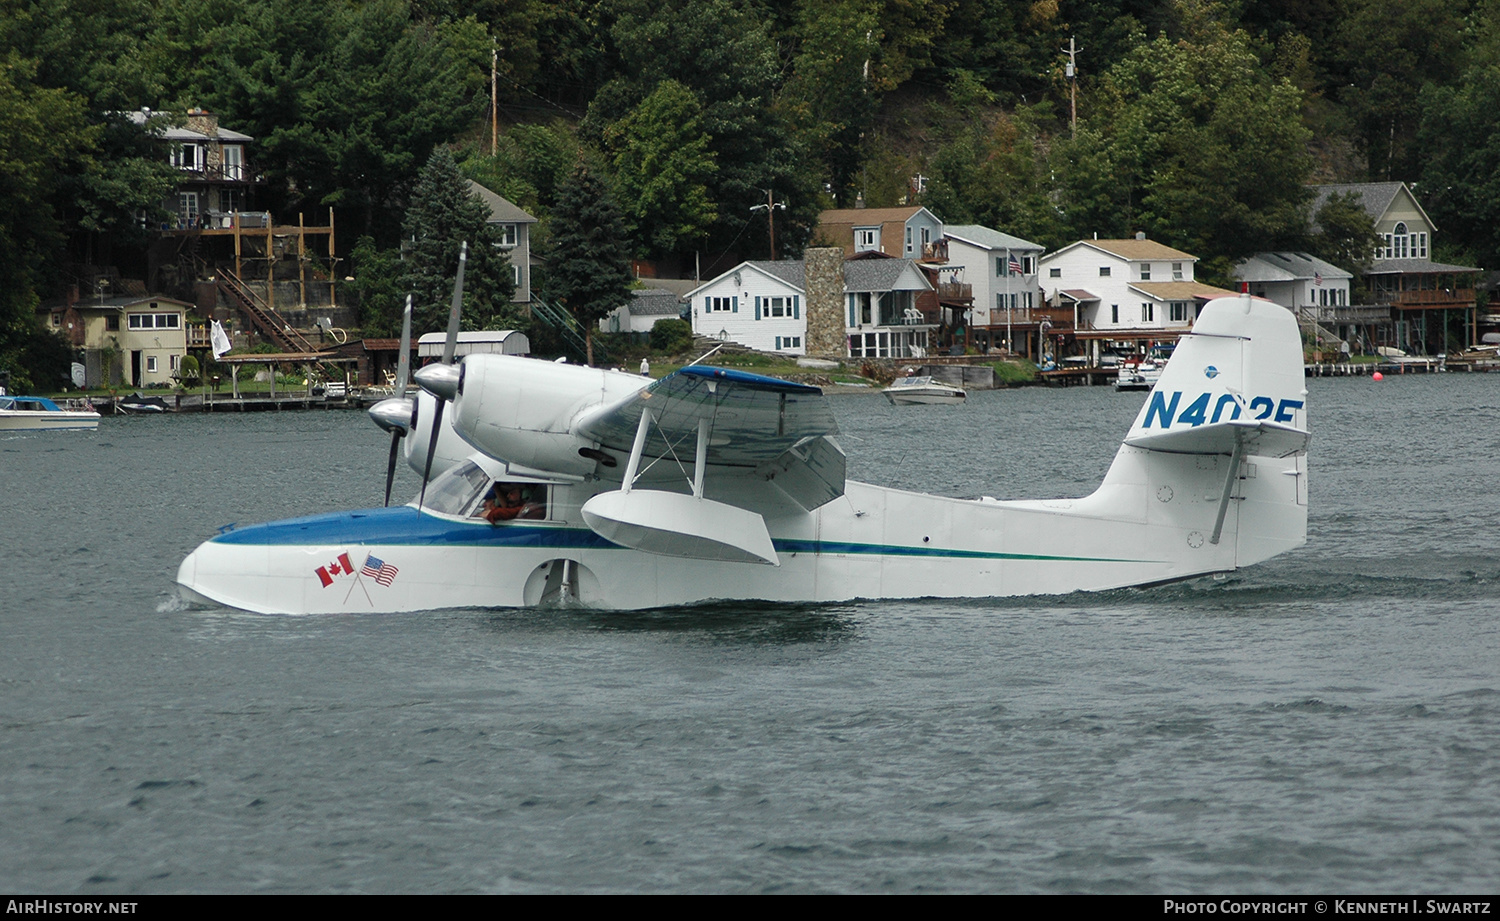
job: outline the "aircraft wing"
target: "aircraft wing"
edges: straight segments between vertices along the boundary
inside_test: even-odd
[[[839,429],[820,388],[742,371],[691,365],[661,379],[618,402],[589,412],[574,426],[574,432],[598,442],[602,448],[629,456],[643,413],[649,411],[653,418],[642,455],[650,457],[675,456],[689,466],[694,462],[700,418],[708,421],[707,465],[711,475],[713,467],[751,468],[777,484],[804,508],[815,508],[843,493],[845,473],[844,455],[834,438]]]

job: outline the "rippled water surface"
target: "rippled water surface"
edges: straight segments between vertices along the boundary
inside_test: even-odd
[[[0,624],[0,890],[61,893],[661,891],[768,892],[1494,892],[1500,878],[1500,375],[1310,380],[1312,498],[1309,546],[1221,581],[1051,598],[773,607],[746,603],[640,613],[455,610],[412,615],[291,618],[184,609],[171,599],[177,562],[218,526],[378,503],[387,442],[361,413],[302,413],[105,419],[99,431],[0,438],[0,558],[7,572]],[[1082,495],[1095,487],[1143,397],[1096,388],[977,393],[965,407],[890,407],[876,394],[833,397],[853,478],[962,496]]]

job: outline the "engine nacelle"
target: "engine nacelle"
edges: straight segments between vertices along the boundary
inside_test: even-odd
[[[573,433],[573,423],[587,409],[620,401],[653,382],[648,378],[627,373],[512,356],[483,354],[467,356],[463,362],[463,377],[454,405],[454,426],[458,433],[476,448],[496,458],[538,470],[581,476],[595,473],[597,459],[579,454],[597,448],[594,442]]]

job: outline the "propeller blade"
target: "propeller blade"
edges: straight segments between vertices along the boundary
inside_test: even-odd
[[[425,491],[434,459],[442,421],[445,402],[452,397],[457,387],[459,376],[453,367],[461,319],[462,297],[467,258],[467,240],[461,244],[457,274],[453,292],[447,334],[441,366],[431,366],[418,372],[429,371],[429,376],[442,379],[444,386],[434,389],[425,385],[437,400],[429,442],[418,506],[419,510],[425,503]],[[443,372],[436,372],[437,367],[443,367]]]
[[[463,289],[467,257],[467,240],[461,246],[456,280],[452,298],[448,328],[442,362],[444,364],[453,364],[457,339],[459,331]]]
[[[396,390],[395,395],[398,399],[404,397],[410,372],[411,327],[412,323],[413,295],[407,295],[403,316]]]
[[[385,485],[385,506],[389,507],[401,438],[403,433],[398,430],[392,434]]]

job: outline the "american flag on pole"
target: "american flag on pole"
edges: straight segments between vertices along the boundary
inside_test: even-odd
[[[1314,281],[1315,286],[1322,286],[1323,282],[1323,278],[1320,272],[1315,272],[1315,276]]]
[[[375,557],[368,555],[360,575],[371,577],[380,585],[389,587],[398,573],[398,568]]]
[[[1014,275],[1019,275],[1023,274],[1023,268],[1022,264],[1016,256],[1012,254],[1009,258],[1009,272]]]

